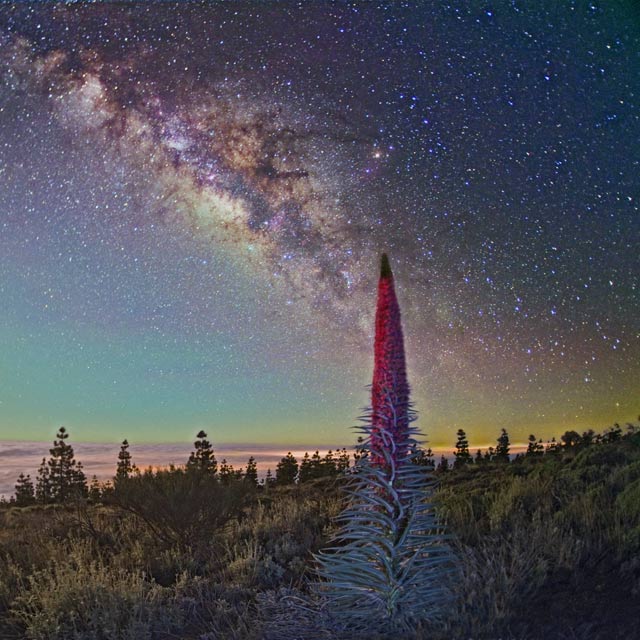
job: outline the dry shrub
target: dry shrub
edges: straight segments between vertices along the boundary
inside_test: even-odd
[[[23,582],[13,603],[12,616],[24,629],[25,635],[29,640],[150,640],[179,627],[181,620],[180,610],[172,601],[173,592],[158,585],[141,574],[107,566],[87,542],[77,541],[68,545],[52,558],[47,568],[34,571]]]

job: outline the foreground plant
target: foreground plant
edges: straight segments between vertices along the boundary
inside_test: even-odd
[[[453,565],[451,553],[435,517],[430,498],[435,484],[430,470],[414,461],[418,454],[417,428],[411,425],[417,417],[410,404],[400,313],[387,254],[382,256],[376,315],[375,358],[371,408],[363,418],[359,459],[349,489],[349,503],[338,519],[339,529],[332,546],[318,556],[320,576],[324,579],[323,590],[327,599],[329,614],[343,630],[352,633],[398,633],[411,634],[418,625],[435,621],[443,615],[449,598],[447,579]]]

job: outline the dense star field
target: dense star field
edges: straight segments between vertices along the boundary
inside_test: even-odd
[[[348,429],[365,403],[372,370],[373,315],[380,253],[389,252],[403,315],[412,396],[432,445],[453,445],[456,428],[466,429],[472,445],[492,444],[504,426],[514,442],[635,419],[640,411],[640,215],[640,12],[633,2],[302,2],[2,4],[0,16],[0,438],[50,440],[59,424],[65,424],[76,441],[188,442],[203,427],[214,443],[335,446],[353,442]]]

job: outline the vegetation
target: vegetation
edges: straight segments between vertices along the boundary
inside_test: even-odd
[[[64,503],[6,502],[0,510],[0,636],[4,639],[56,640],[133,638],[198,640],[291,637],[292,628],[306,637],[339,637],[316,610],[306,620],[296,603],[307,597],[315,580],[313,558],[337,533],[334,520],[342,510],[343,476],[331,475],[287,485],[256,486],[250,479],[237,479],[226,485],[187,466],[132,474],[124,483],[102,484],[96,504],[81,493],[67,496]],[[546,638],[550,640],[632,638],[637,635],[636,611],[640,605],[640,428],[615,426],[600,434],[565,434],[556,442],[518,455],[506,463],[483,459],[438,474],[439,488],[432,497],[442,520],[446,520],[458,566],[451,606],[438,624],[418,623],[415,637],[438,640],[520,640]],[[419,449],[415,464],[430,458]]]
[[[359,458],[349,485],[349,502],[337,520],[340,526],[330,548],[318,556],[320,576],[325,580],[320,593],[326,597],[328,627],[335,633],[368,637],[384,632],[394,636],[411,637],[422,622],[439,620],[443,615],[450,596],[447,577],[453,565],[453,559],[437,521],[432,503],[434,482],[430,467],[413,462],[418,457],[416,437],[419,431],[412,426],[415,416],[410,405],[400,313],[387,255],[383,255],[376,313],[375,362],[371,392],[372,406],[361,427],[362,439]]]
[[[637,612],[640,606],[640,425],[615,426],[602,433],[569,431],[545,445],[531,434],[525,453],[512,456],[508,432],[502,428],[495,447],[471,457],[466,432],[458,429],[452,469],[444,455],[436,468],[432,451],[419,448],[405,371],[402,332],[389,264],[383,259],[376,324],[376,351],[371,412],[367,415],[352,467],[347,452],[305,455],[300,463],[289,452],[260,484],[253,457],[242,470],[217,460],[206,433],[201,431],[184,466],[140,471],[134,464],[127,439],[121,445],[112,482],[101,485],[94,476],[89,486],[63,426],[40,467],[35,485],[27,474],[18,476],[13,499],[0,503],[0,638],[7,640],[234,640],[301,638],[443,640],[555,640],[637,638]]]

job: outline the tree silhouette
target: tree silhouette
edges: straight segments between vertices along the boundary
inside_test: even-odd
[[[434,454],[431,448],[425,450],[417,446],[417,443],[412,449],[413,460],[414,464],[429,468],[434,471],[435,467]]]
[[[129,444],[127,439],[123,440],[123,441],[119,452],[115,478],[116,482],[128,479],[134,470],[131,455],[129,451]]]
[[[469,451],[469,445],[465,431],[460,428],[457,432],[457,440],[454,453],[455,459],[454,464],[454,468],[459,468],[467,464],[472,463],[472,458]]]
[[[329,450],[325,456],[322,462],[322,476],[335,476],[338,472],[336,460],[332,450]]]
[[[541,440],[537,440],[534,434],[529,435],[527,449],[525,453],[525,457],[531,458],[532,457],[541,457],[544,453],[544,448]]]
[[[307,482],[313,478],[313,474],[310,456],[306,451],[299,465],[299,470],[298,481],[301,483]]]
[[[573,430],[569,430],[560,436],[560,439],[562,444],[561,446],[565,448],[571,448],[579,445],[582,443],[582,439],[580,435],[577,431]]]
[[[336,465],[338,473],[343,473],[349,470],[350,464],[350,456],[346,448],[342,448],[337,458]]]
[[[101,502],[102,492],[100,484],[96,475],[93,475],[91,481],[89,485],[88,494],[88,501],[93,504],[97,504]]]
[[[221,482],[226,485],[230,483],[234,476],[234,471],[233,466],[227,463],[226,458],[223,458],[220,464],[219,471],[219,477]],[[189,469],[206,469],[205,465],[195,465],[191,467],[186,467]]]
[[[35,492],[36,501],[40,504],[47,504],[51,502],[52,496],[51,485],[49,475],[49,468],[44,457],[43,458],[38,470]]]
[[[20,473],[15,486],[15,501],[17,506],[28,506],[35,503],[35,496],[34,485],[29,474]]]
[[[494,461],[504,463],[508,463],[510,460],[509,454],[510,448],[510,442],[509,437],[507,432],[504,428],[501,430],[501,434],[497,440],[497,445],[493,459]]]
[[[278,485],[289,485],[295,483],[298,473],[298,464],[296,458],[289,451],[286,456],[281,459],[276,468],[275,483]]]
[[[450,467],[448,460],[444,455],[442,455],[439,463],[436,468],[436,472],[442,473],[448,471]]]
[[[217,463],[211,443],[207,439],[207,434],[202,429],[197,435],[194,444],[194,450],[190,455],[187,464],[188,470],[196,470],[215,475],[217,470]]]
[[[48,469],[48,480],[50,491],[50,501],[64,503],[73,497],[87,497],[87,487],[86,478],[81,463],[75,461],[73,448],[66,441],[69,435],[65,427],[61,427],[56,436],[57,440],[54,440],[53,447],[50,451],[51,456],[47,463]]]
[[[258,486],[258,478],[257,465],[254,457],[252,455],[248,461],[244,477],[246,481],[254,486]]]
[[[264,486],[265,490],[267,490],[273,487],[275,483],[275,480],[273,476],[270,468],[268,468],[266,472],[265,478],[264,481]]]

